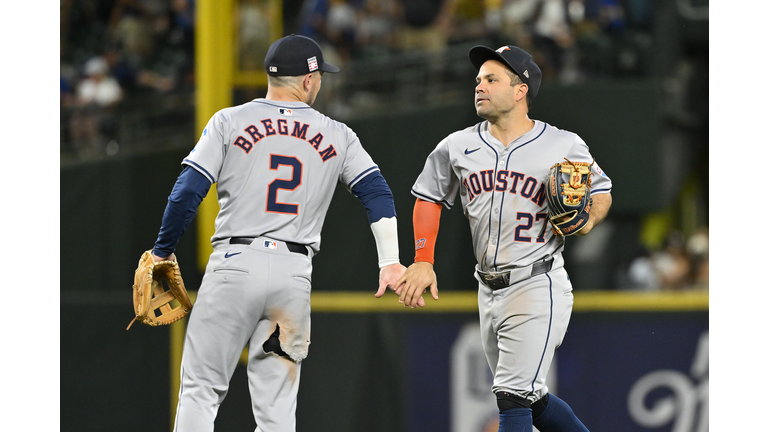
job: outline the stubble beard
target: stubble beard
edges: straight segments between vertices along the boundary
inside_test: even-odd
[[[493,107],[478,107],[476,104],[476,112],[478,116],[492,123],[497,123],[498,120],[505,116],[508,116],[512,109],[502,110],[497,108],[493,109]]]
[[[317,95],[317,93],[313,94],[308,94],[307,97],[306,103],[307,105],[312,106],[316,99]]]

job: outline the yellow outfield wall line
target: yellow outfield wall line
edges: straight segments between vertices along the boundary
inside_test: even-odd
[[[665,311],[709,311],[709,291],[654,292],[596,292],[574,292],[574,312],[609,311],[627,311],[642,312]]]
[[[440,294],[440,298],[437,302],[428,294],[424,295],[426,306],[422,308],[411,309],[399,304],[394,293],[389,292],[381,298],[375,298],[373,293],[355,292],[313,292],[311,302],[312,312],[325,313],[365,313],[388,312],[429,313],[478,312],[477,291],[446,291]],[[692,292],[620,292],[587,291],[583,292],[574,292],[574,312],[593,311],[688,311],[709,309],[709,293],[700,291]]]

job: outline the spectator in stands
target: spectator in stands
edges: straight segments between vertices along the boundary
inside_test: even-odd
[[[415,50],[430,52],[441,52],[447,47],[451,26],[452,0],[424,0],[418,1],[400,0],[403,27],[400,36],[400,49],[408,51]]]
[[[123,91],[116,79],[112,76],[107,61],[101,56],[89,59],[84,66],[84,77],[77,85],[74,99],[70,130],[73,148],[81,158],[89,158],[101,154],[108,138],[114,135],[116,124],[114,108],[123,98]]]
[[[590,3],[594,3],[594,7],[596,10],[596,19],[602,30],[607,34],[614,36],[620,36],[627,26],[626,19],[626,14],[620,0],[590,0]]]
[[[155,44],[153,27],[154,19],[153,11],[143,0],[117,0],[111,12],[109,26],[110,38],[118,43],[126,53],[144,59],[150,56],[155,48]]]
[[[661,290],[680,290],[685,289],[691,284],[691,261],[686,249],[686,241],[682,233],[678,231],[673,231],[667,237],[664,242],[663,249],[654,253],[652,259],[660,279]]]
[[[565,0],[539,0],[536,11],[532,20],[532,40],[541,60],[540,65],[544,78],[552,78],[557,79],[565,67],[568,56],[572,54],[576,47],[575,40],[571,27],[570,18]]]
[[[709,270],[708,259],[708,237],[706,229],[702,229],[688,239],[679,231],[671,231],[664,240],[662,249],[650,251],[646,249],[630,263],[626,273],[618,283],[620,289],[639,290],[652,290],[675,291],[691,289],[708,289]]]
[[[356,34],[356,46],[357,56],[362,58],[386,55],[395,52],[397,48],[399,24],[399,10],[397,0],[366,0],[359,11],[359,23]]]
[[[194,89],[194,59],[195,55],[194,24],[194,0],[170,0],[170,24],[167,36],[167,40],[169,45],[176,53],[179,57],[179,61],[176,65],[176,85],[180,85],[186,88]]]
[[[520,33],[530,33],[530,22],[536,10],[538,0],[503,0],[500,9],[502,32],[502,37],[511,39],[517,44],[519,44]]]
[[[638,255],[630,263],[625,275],[620,275],[621,279],[618,282],[619,289],[643,291],[655,291],[660,289],[660,280],[659,275],[653,261],[651,251],[643,247]]]
[[[311,38],[320,44],[325,53],[325,48],[330,42],[327,32],[326,20],[330,5],[329,0],[305,0],[302,5],[299,21],[299,34],[306,36]]]
[[[238,59],[240,69],[248,71],[263,71],[264,67],[263,62],[263,56],[255,55],[257,53],[266,53],[271,43],[271,19],[270,2],[266,2],[261,0],[244,0],[240,2],[238,9],[238,17],[239,21],[238,30],[238,44],[239,54]]]
[[[579,81],[583,78],[580,66],[580,54],[578,49],[576,32],[584,18],[584,0],[504,0],[501,8],[502,34],[506,37],[510,38],[533,55],[542,70],[544,77],[558,80],[564,83],[571,83]]]
[[[319,44],[324,54],[324,59],[332,64],[338,65],[343,68],[344,62],[340,53],[334,42],[334,37],[328,26],[328,18],[331,6],[331,0],[305,0],[300,13],[298,34],[312,38]],[[334,80],[337,85],[342,80]],[[329,94],[326,92],[326,99]]]
[[[446,0],[451,12],[444,14],[450,18],[450,24],[445,26],[449,44],[480,40],[484,40],[487,36],[491,34],[491,30],[487,24],[489,23],[493,24],[495,20],[486,18],[494,16],[491,14],[486,14],[489,10],[487,3],[494,3],[491,1],[463,0]]]
[[[326,36],[336,49],[337,54],[341,57],[343,63],[347,63],[355,55],[358,23],[358,1],[354,0],[330,0],[330,3],[326,20]]]
[[[709,286],[709,244],[708,229],[702,228],[689,238],[686,244],[686,250],[691,260],[692,274],[692,289],[708,290]]]
[[[139,89],[144,88],[164,92],[172,90],[180,79],[181,71],[190,72],[192,59],[185,51],[193,47],[190,33],[185,35],[183,27],[179,32],[172,32],[179,23],[173,19],[176,13],[185,12],[183,3],[173,2],[173,6],[166,0],[117,0],[110,17],[110,43],[113,49],[110,54],[110,59],[116,67],[120,64],[120,70],[125,72],[123,84]],[[187,40],[179,39],[186,36]]]
[[[71,82],[62,74],[60,74],[60,106],[65,107],[70,107],[74,102],[74,94]]]

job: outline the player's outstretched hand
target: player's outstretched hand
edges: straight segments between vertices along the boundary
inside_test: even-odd
[[[395,292],[400,296],[398,301],[408,307],[417,307],[424,306],[424,301],[422,295],[425,290],[429,289],[434,300],[438,300],[437,278],[431,263],[425,262],[417,262],[409,266],[405,273],[395,284]]]
[[[380,268],[379,287],[375,297],[379,298],[379,297],[383,296],[387,288],[391,289],[395,291],[396,282],[402,277],[406,270],[406,269],[401,263],[397,263]],[[424,306],[424,301],[422,297],[418,302],[418,306]]]

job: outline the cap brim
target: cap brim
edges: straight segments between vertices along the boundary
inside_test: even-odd
[[[327,73],[338,73],[340,70],[340,68],[334,65],[328,63],[324,63],[320,70]]]
[[[485,46],[478,45],[469,50],[469,58],[474,67],[479,70],[482,65],[488,60],[497,60],[511,68],[511,65],[498,53],[495,50]]]

